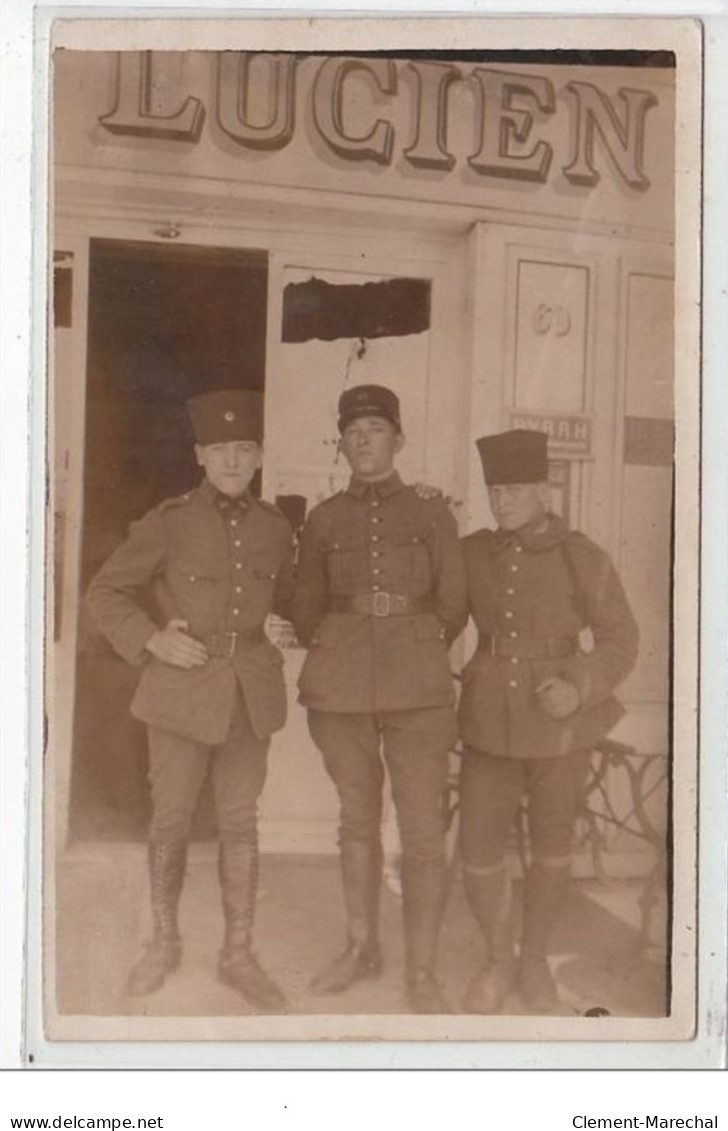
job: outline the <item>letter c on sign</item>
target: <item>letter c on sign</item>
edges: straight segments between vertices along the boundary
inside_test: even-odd
[[[397,85],[396,69],[392,60],[362,60],[350,58],[333,58],[323,62],[316,77],[313,90],[313,115],[317,130],[329,147],[337,154],[351,160],[364,160],[369,159],[387,166],[391,161],[394,138],[394,130],[391,124],[381,119],[377,119],[369,132],[361,137],[354,137],[346,132],[343,112],[344,88],[347,77],[355,71],[362,72],[372,80],[381,94],[396,95]]]

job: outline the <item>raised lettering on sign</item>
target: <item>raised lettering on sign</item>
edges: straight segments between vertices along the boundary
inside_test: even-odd
[[[205,108],[200,99],[190,96],[177,105],[177,109],[165,114],[153,111],[153,98],[155,90],[154,52],[118,52],[116,101],[113,111],[98,118],[100,124],[114,134],[165,140],[195,142],[199,138],[205,117]]]
[[[575,150],[572,160],[562,171],[571,183],[591,186],[599,182],[600,176],[594,166],[594,135],[598,131],[610,156],[623,179],[633,188],[643,190],[649,188],[649,181],[642,170],[645,116],[649,108],[657,104],[657,98],[650,92],[623,88],[618,91],[623,110],[621,117],[608,98],[593,84],[573,81],[566,84],[566,89],[576,100],[577,109],[575,117]]]
[[[293,137],[295,122],[295,76],[296,56],[279,54],[223,52],[219,55],[217,112],[218,122],[222,130],[235,141],[249,148],[263,150],[276,150],[285,147]],[[255,123],[250,107],[251,69],[255,65],[267,69],[267,83],[260,83],[260,89],[269,92],[267,121]]]
[[[545,184],[553,168],[554,145],[538,133],[556,112],[569,114],[571,145],[562,173],[571,184],[592,187],[600,181],[595,140],[598,136],[610,170],[633,189],[645,191],[650,183],[643,167],[646,116],[658,100],[652,92],[622,87],[614,100],[592,83],[572,81],[565,84],[566,101],[558,100],[552,82],[544,76],[429,60],[402,62],[381,58],[328,57],[320,61],[296,55],[259,52],[219,52],[215,93],[218,128],[244,151],[280,151],[292,141],[299,110],[308,113],[311,124],[330,151],[347,161],[391,165],[397,140],[403,145],[402,157],[411,167],[451,172],[458,160],[448,149],[449,96],[455,83],[468,83],[474,94],[476,151],[466,158],[469,169],[481,176]],[[119,52],[115,108],[98,118],[104,128],[117,135],[191,142],[198,141],[205,117],[203,101],[182,91],[180,75],[164,73],[170,64],[153,52]],[[416,77],[407,137],[396,139],[394,99],[412,98],[412,83],[398,82],[403,67]],[[303,61],[316,66],[308,104],[304,105],[296,70]],[[364,123],[355,128],[347,114],[355,100]],[[360,80],[354,92],[353,75]]]
[[[313,112],[316,128],[329,147],[340,156],[359,161],[369,159],[385,165],[390,163],[394,141],[394,130],[391,124],[382,119],[376,119],[368,133],[358,137],[347,134],[344,122],[344,99],[346,78],[354,72],[361,72],[371,79],[375,88],[385,95],[395,95],[397,90],[397,76],[393,60],[328,59],[321,66],[315,80],[313,94]]]

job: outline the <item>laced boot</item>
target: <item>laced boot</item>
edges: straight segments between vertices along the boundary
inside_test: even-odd
[[[347,942],[343,951],[332,960],[316,975],[311,984],[312,992],[321,995],[340,993],[359,981],[380,975],[383,967],[381,951],[378,940],[379,903],[383,860],[381,847],[378,841],[365,842],[344,842],[341,846],[341,869],[348,928]]]
[[[570,883],[570,864],[559,861],[551,864],[541,860],[535,860],[526,879],[524,894],[523,928],[519,972],[519,989],[524,1002],[537,1013],[551,1013],[559,1002],[558,991],[547,961],[548,945],[555,924],[560,916],[569,893]]]
[[[411,1012],[419,1014],[451,1014],[452,1010],[435,977],[438,938],[446,894],[446,878],[444,860],[426,863],[414,862],[405,856],[402,866],[402,893],[406,948],[406,991]]]
[[[148,847],[148,856],[153,926],[153,935],[140,958],[131,970],[127,985],[128,992],[133,995],[145,995],[153,992],[162,986],[168,974],[180,965],[182,949],[177,920],[177,910],[185,873],[187,846],[185,841],[166,842],[162,841],[151,841]]]
[[[463,1012],[482,1014],[495,1014],[500,1012],[507,996],[515,988],[516,976],[512,931],[510,881],[504,861],[491,868],[475,868],[464,866],[463,873],[465,890],[469,906],[479,926],[486,945],[485,961],[468,986],[463,1001]]]
[[[226,927],[224,944],[219,958],[218,973],[221,980],[235,989],[254,1007],[269,1012],[278,1012],[287,1005],[283,993],[261,967],[252,951],[252,935],[257,887],[258,857],[257,845],[245,842],[221,842],[219,848],[219,873]]]

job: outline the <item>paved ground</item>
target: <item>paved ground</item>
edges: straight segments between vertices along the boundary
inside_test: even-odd
[[[62,1016],[237,1017],[253,1012],[235,992],[217,981],[214,964],[223,929],[214,848],[208,844],[193,845],[181,908],[184,955],[182,965],[158,992],[143,999],[129,997],[124,989],[127,972],[149,931],[144,853],[142,845],[87,843],[65,851],[58,865],[56,887],[56,1009]],[[397,894],[387,885],[382,899],[382,940],[387,960],[383,977],[354,986],[344,994],[324,999],[313,996],[307,986],[313,973],[343,941],[338,864],[334,857],[268,856],[262,860],[256,931],[257,953],[286,993],[291,1015],[401,1014],[406,1011],[402,994],[401,906]],[[664,1016],[665,992],[661,960],[637,947],[641,883],[633,881],[605,886],[592,881],[579,881],[553,944],[551,958],[567,1016],[600,1006],[616,1016]],[[442,935],[439,974],[451,1003],[459,1011],[466,985],[479,960],[479,938],[465,905],[459,878],[455,872]],[[526,1012],[515,995],[504,1011],[514,1016]]]

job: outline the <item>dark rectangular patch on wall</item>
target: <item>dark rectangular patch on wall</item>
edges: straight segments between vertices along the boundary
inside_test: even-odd
[[[332,284],[314,277],[302,283],[290,283],[284,288],[282,339],[285,343],[302,342],[314,339],[329,341],[345,338],[373,338],[417,334],[428,330],[430,325],[430,284],[428,280],[402,278],[359,284]]]
[[[72,324],[72,269],[68,267],[55,267],[53,275],[53,294],[54,326],[70,328]]]
[[[625,417],[624,442],[624,463],[628,465],[647,466],[671,466],[674,458],[674,423],[671,419],[640,417]]]

